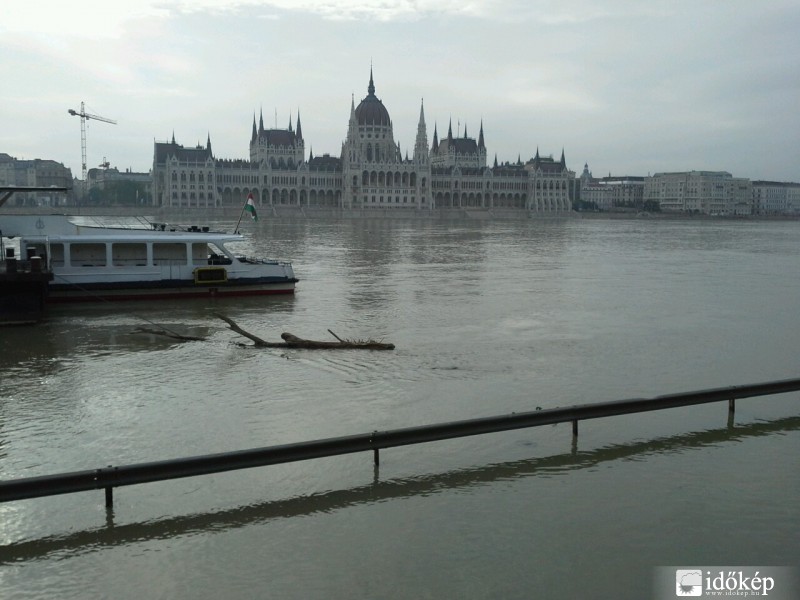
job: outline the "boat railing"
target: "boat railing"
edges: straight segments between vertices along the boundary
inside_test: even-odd
[[[728,427],[732,429],[736,400],[800,391],[800,378],[710,389],[660,396],[648,399],[638,398],[531,411],[383,431],[375,431],[346,436],[274,446],[120,466],[112,466],[75,472],[0,481],[0,502],[103,489],[107,508],[113,507],[113,488],[123,486],[173,479],[371,451],[375,467],[379,466],[379,451],[396,447],[562,423],[572,423],[573,447],[577,442],[579,421],[728,401]]]
[[[34,273],[43,272],[48,269],[45,259],[41,257],[33,257],[29,259],[8,258],[4,257],[0,259],[0,271],[7,273]]]

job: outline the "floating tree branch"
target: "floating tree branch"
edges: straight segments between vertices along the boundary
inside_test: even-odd
[[[394,344],[380,342],[373,340],[348,340],[340,338],[330,330],[328,330],[338,341],[334,342],[326,341],[307,340],[285,332],[281,334],[282,342],[269,342],[241,328],[234,320],[215,312],[216,316],[226,322],[231,330],[253,341],[256,347],[310,349],[356,349],[379,350],[391,350],[395,348]]]

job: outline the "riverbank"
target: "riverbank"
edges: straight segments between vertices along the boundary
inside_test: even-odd
[[[513,221],[553,219],[651,220],[736,221],[748,220],[775,221],[800,220],[800,215],[763,215],[729,216],[666,212],[635,212],[631,211],[609,212],[563,212],[545,213],[533,212],[522,209],[503,208],[483,209],[478,208],[464,209],[443,208],[433,209],[389,209],[383,208],[351,209],[286,206],[263,206],[257,208],[259,218],[288,220],[386,219],[446,221],[450,220],[501,221]],[[145,216],[156,221],[196,221],[238,219],[242,213],[241,207],[189,208],[138,206],[67,206],[63,207],[3,207],[4,214],[62,214],[86,216]]]

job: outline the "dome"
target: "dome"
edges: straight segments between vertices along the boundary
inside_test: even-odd
[[[368,95],[363,99],[355,110],[356,119],[359,125],[369,125],[390,126],[390,118],[387,110],[380,99],[375,96],[375,87],[373,81],[372,73],[371,72],[368,90]]]

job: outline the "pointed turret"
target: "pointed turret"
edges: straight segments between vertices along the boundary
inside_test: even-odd
[[[452,133],[452,120],[451,118],[449,122],[447,140],[451,143],[453,138]]]
[[[427,162],[428,157],[427,132],[424,115],[424,101],[421,100],[420,116],[418,125],[418,129],[416,139],[414,150],[414,158],[418,163]]]
[[[370,68],[370,78],[368,86],[368,94],[373,96],[375,92],[375,88],[373,78],[372,65]]]
[[[302,135],[300,118],[299,111],[298,109],[297,118],[297,128],[296,135],[298,140],[302,140],[303,139]]]
[[[290,112],[289,119],[288,130],[289,132],[293,132],[292,123],[291,114]]]
[[[464,138],[464,139],[468,139],[467,130],[467,126],[465,122]]]
[[[498,167],[498,164],[497,155],[496,153],[494,159],[494,163],[493,167],[496,168]]]
[[[263,107],[260,112],[259,127],[258,133],[259,137],[264,133],[263,112]]]
[[[251,142],[255,141],[257,137],[256,118],[255,114],[254,112],[252,130],[251,138]]]
[[[480,149],[484,149],[485,151],[483,124],[481,119],[480,131],[479,133],[478,148]]]
[[[432,151],[437,153],[439,144],[438,139],[437,126],[435,124],[433,140],[432,145]]]
[[[562,146],[562,152],[560,161],[562,168],[566,168],[566,166],[564,148]]]
[[[208,132],[207,143],[207,144],[206,148],[210,156],[214,157],[213,156],[210,139],[210,132]]]
[[[173,145],[176,144],[175,140],[174,131],[175,130],[173,130],[171,142]]]

